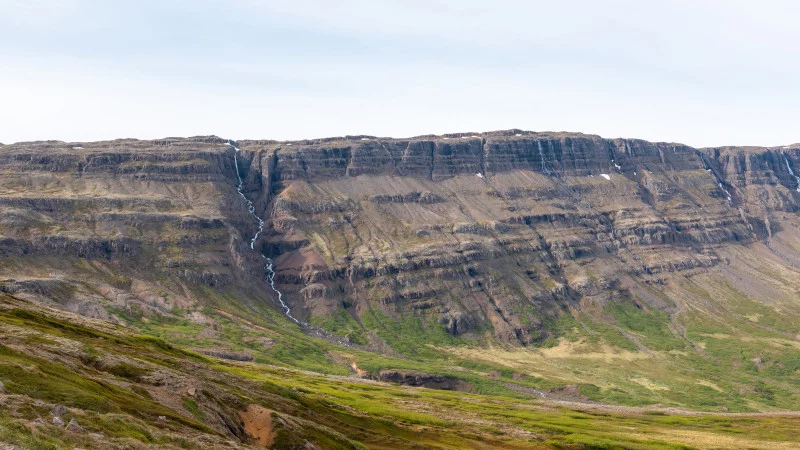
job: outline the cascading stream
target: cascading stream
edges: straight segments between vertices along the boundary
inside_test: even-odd
[[[229,140],[228,143],[235,151],[234,158],[236,174],[238,180],[237,191],[244,200],[249,212],[256,220],[258,224],[258,230],[250,241],[250,247],[254,250],[255,243],[264,228],[265,222],[257,214],[253,202],[248,199],[244,194],[242,190],[244,181],[240,174],[239,170],[238,159],[236,155],[241,150]],[[299,325],[302,325],[300,321],[291,315],[290,308],[282,299],[282,292],[276,288],[274,282],[275,272],[273,268],[273,261],[262,254],[261,255],[267,262],[265,266],[266,279],[272,289],[277,295],[278,300],[284,310],[284,314],[290,319]]]
[[[238,159],[234,153],[235,168],[238,180],[237,191],[244,200],[249,212],[258,221],[258,229],[253,238],[251,239],[250,244],[251,249],[254,249],[254,245],[258,237],[263,230],[265,222],[256,214],[255,208],[253,202],[246,197],[242,191],[243,187],[243,179],[240,174],[238,162]],[[233,144],[231,140],[228,143],[237,153],[241,150]]]
[[[707,172],[711,173],[718,182],[718,186],[725,195],[730,206],[733,206],[732,196],[728,190],[724,186],[721,179],[712,170],[705,160],[705,158],[698,152],[697,154],[701,161],[703,167]],[[800,192],[800,186],[797,191]]]
[[[791,175],[796,179],[797,185],[796,191],[800,193],[800,176],[796,175],[791,167],[789,162],[788,159],[783,151],[781,151],[781,155],[782,155],[788,170]]]
[[[546,174],[550,174],[546,167],[546,165],[544,153],[542,145],[541,140],[537,140],[539,154],[541,160],[542,172]]]
[[[269,258],[265,258],[267,262],[265,269],[266,273],[266,278],[272,289],[277,295],[278,299],[284,310],[285,315],[296,323],[301,325],[300,321],[291,315],[290,309],[286,303],[282,299],[282,293],[275,287],[274,282],[275,273],[273,269],[273,261]]]

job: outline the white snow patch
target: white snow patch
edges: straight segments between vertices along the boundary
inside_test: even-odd
[[[72,149],[79,150],[84,148],[80,146],[73,146]]]
[[[619,164],[614,163],[614,166],[619,170],[621,170],[621,166],[617,165]]]
[[[609,174],[601,174],[599,175],[609,181],[611,180],[611,178]]]
[[[482,173],[478,173],[475,175],[479,178],[483,179],[484,177]]]
[[[289,146],[292,146],[294,144],[289,143],[285,145]]]
[[[517,134],[514,135],[518,137],[522,136],[522,134],[521,133],[517,133]]]
[[[442,138],[446,140],[451,138],[447,137],[444,137],[445,138]]]
[[[368,138],[361,138],[362,141],[367,141],[370,139]]]

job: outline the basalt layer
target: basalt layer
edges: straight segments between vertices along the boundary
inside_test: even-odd
[[[277,302],[265,278],[262,253],[274,259],[275,284],[296,317],[318,325],[333,317],[368,329],[383,320],[414,316],[455,336],[492,336],[498,340],[528,344],[552,335],[549,324],[564,314],[626,300],[657,310],[670,311],[675,305],[656,296],[636,299],[631,283],[663,284],[668,273],[695,274],[728,263],[720,248],[767,243],[798,206],[800,145],[777,149],[736,147],[696,149],[684,145],[563,133],[510,131],[394,139],[360,136],[291,142],[238,141],[238,154],[229,141],[215,137],[171,138],[153,141],[124,140],[88,143],[38,142],[0,146],[0,289],[53,303],[84,315],[115,320],[119,310],[159,314],[181,309],[191,320],[202,320],[189,312],[206,307],[203,290],[223,291],[244,304]],[[249,241],[258,229],[237,191],[237,166],[243,181],[243,191],[267,226],[251,251]],[[795,257],[773,245],[774,253],[787,261]],[[353,339],[363,344],[379,339],[373,334]]]
[[[260,245],[275,258],[278,284],[297,314],[307,318],[325,318],[344,310],[354,318],[415,315],[434,320],[454,336],[491,331],[496,338],[526,344],[551,335],[546,324],[569,311],[631,298],[630,281],[661,284],[667,272],[695,273],[726,263],[718,248],[767,241],[780,226],[777,215],[796,212],[798,147],[693,149],[684,145],[561,133],[538,133],[513,131],[421,137],[401,140],[360,136],[296,142],[244,141],[238,143],[251,164],[246,164],[248,185],[270,227]],[[674,305],[651,297],[648,307],[667,311]]]

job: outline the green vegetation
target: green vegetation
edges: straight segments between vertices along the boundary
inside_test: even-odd
[[[362,319],[367,328],[376,330],[381,339],[402,355],[417,359],[434,359],[441,356],[441,351],[432,350],[431,346],[449,346],[458,345],[460,341],[456,339],[445,331],[442,326],[432,320],[425,322],[422,318],[413,316],[406,316],[399,318],[390,318],[378,312],[373,310]]]
[[[137,443],[191,448],[198,445],[192,436],[204,435],[208,445],[222,445],[227,431],[217,417],[235,418],[249,404],[261,404],[274,410],[276,445],[301,445],[307,439],[329,448],[477,447],[528,448],[544,445],[575,447],[684,448],[745,442],[754,447],[798,440],[798,417],[744,417],[696,416],[689,419],[656,411],[575,410],[542,405],[519,389],[551,389],[562,385],[546,377],[527,375],[523,369],[502,364],[502,359],[484,362],[458,355],[476,349],[446,334],[439,325],[414,316],[396,322],[378,314],[364,322],[404,357],[390,357],[310,339],[285,322],[268,328],[242,318],[205,311],[215,320],[216,337],[198,337],[197,325],[180,319],[163,318],[138,323],[150,336],[58,317],[6,296],[6,307],[0,309],[0,379],[16,401],[0,411],[0,439],[28,448],[59,448],[67,444],[91,448],[97,444],[85,434],[69,433],[48,423],[31,427],[26,425],[38,417],[49,418],[49,404],[62,403],[88,432],[101,433],[108,444]],[[385,368],[420,370],[459,378],[475,388],[475,394],[370,383],[354,378],[330,377],[321,373],[347,374],[350,360],[371,374]],[[559,323],[563,339],[526,352],[557,352],[566,345],[599,345],[605,342],[601,333],[588,343],[579,319],[566,318]],[[634,391],[646,399],[648,389],[633,381],[618,388],[581,383],[580,394],[636,405],[628,396]],[[188,349],[219,346],[222,336],[232,349],[252,351],[256,361],[243,363],[203,357]],[[754,384],[753,400],[778,404],[783,393],[770,383]],[[189,396],[183,388],[158,389],[164,378],[189,379],[203,388]],[[711,387],[701,385],[679,394],[687,398],[730,398]],[[665,337],[660,320],[636,330],[644,340]],[[589,365],[572,367],[579,373],[598,369],[589,359]],[[39,343],[36,352],[20,352],[17,347]],[[613,310],[620,321],[637,311]],[[293,366],[313,367],[317,373],[298,371]],[[79,348],[77,354],[63,352],[62,348]],[[411,345],[416,341],[428,342],[429,346]],[[629,385],[640,386],[641,392],[632,390]],[[35,400],[47,402],[36,407]]]
[[[312,324],[319,326],[327,331],[346,338],[349,343],[360,345],[364,345],[368,343],[366,336],[366,331],[346,309],[339,309],[333,314],[325,318],[313,317]]]

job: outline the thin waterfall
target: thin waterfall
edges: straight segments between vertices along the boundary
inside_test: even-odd
[[[719,187],[723,192],[726,196],[727,199],[730,205],[731,204],[732,206],[732,197],[729,191],[726,190],[721,182],[719,182],[718,185]]]
[[[782,155],[788,170],[791,175],[796,179],[797,185],[796,191],[800,193],[800,177],[796,175],[791,167],[789,162],[788,159],[783,151],[781,151],[781,155]]]
[[[542,172],[549,175],[549,171],[547,170],[545,160],[544,153],[542,145],[541,140],[537,140],[539,154],[540,154]]]
[[[711,173],[718,182],[718,186],[725,195],[730,206],[733,206],[732,196],[728,190],[724,186],[721,179],[717,175],[710,167],[706,161],[702,153],[701,154],[698,150],[697,154],[701,161],[703,167],[707,172]],[[798,188],[798,192],[800,192],[800,188]]]
[[[244,200],[249,212],[257,221],[258,225],[258,229],[250,242],[251,249],[254,249],[254,245],[258,237],[263,230],[265,223],[256,213],[256,211],[253,202],[246,197],[243,192],[243,179],[240,174],[237,155],[236,154],[241,150],[229,140],[228,144],[237,152],[234,155],[235,168],[238,180],[237,191]]]
[[[300,325],[300,321],[291,315],[290,309],[288,305],[282,300],[282,293],[275,287],[274,282],[275,273],[273,269],[273,261],[269,258],[265,258],[267,262],[265,269],[266,273],[266,279],[274,292],[277,294],[278,300],[283,308],[285,315],[296,323]]]
[[[249,212],[256,220],[258,224],[258,230],[250,241],[250,247],[254,250],[255,243],[264,228],[265,222],[257,214],[253,202],[246,197],[243,192],[243,179],[240,174],[237,155],[240,149],[234,145],[229,139],[228,143],[235,151],[234,158],[235,166],[238,182],[237,191],[244,200]],[[278,300],[284,310],[284,314],[290,319],[299,325],[302,325],[300,321],[291,315],[290,308],[282,299],[282,292],[277,289],[274,284],[275,272],[273,268],[273,261],[262,254],[260,255],[266,260],[265,271],[265,277],[271,288],[277,295]]]

